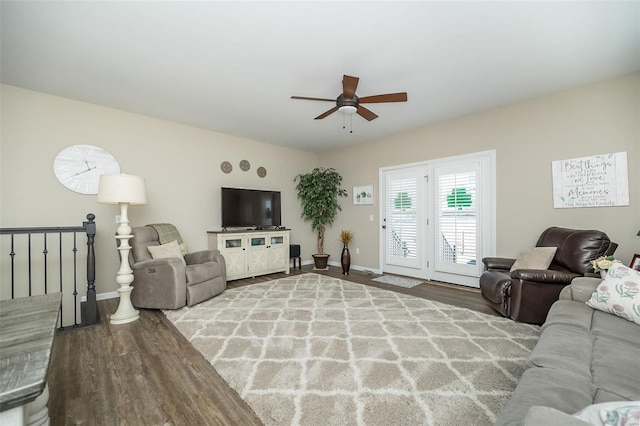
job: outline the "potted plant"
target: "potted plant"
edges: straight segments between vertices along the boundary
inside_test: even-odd
[[[332,224],[334,219],[341,207],[338,203],[338,197],[347,197],[347,191],[341,187],[342,177],[335,169],[318,167],[307,173],[297,175],[293,180],[297,183],[296,188],[302,208],[302,218],[311,222],[312,230],[317,232],[317,245],[318,253],[313,255],[316,269],[327,269],[329,255],[324,253],[324,237],[325,227]]]
[[[340,236],[340,240],[343,244],[343,248],[341,256],[341,264],[344,276],[349,274],[350,265],[351,261],[350,254],[348,247],[348,244],[352,241],[354,237],[354,233],[349,230],[342,230]]]

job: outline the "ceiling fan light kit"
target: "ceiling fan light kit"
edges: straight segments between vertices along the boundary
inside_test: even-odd
[[[351,115],[356,113],[357,111],[357,107],[349,105],[344,105],[338,108],[338,110],[342,113],[346,115]]]
[[[403,92],[375,95],[360,98],[355,94],[359,79],[358,77],[344,75],[342,83],[343,85],[343,92],[335,99],[319,98],[296,96],[290,97],[294,99],[335,102],[336,106],[315,117],[316,120],[322,119],[335,112],[339,111],[345,115],[351,116],[356,113],[368,121],[372,121],[379,116],[359,104],[365,103],[407,102],[407,93]]]

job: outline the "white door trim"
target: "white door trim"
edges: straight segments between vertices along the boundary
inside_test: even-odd
[[[440,272],[435,270],[435,254],[433,249],[435,204],[432,200],[434,192],[435,179],[430,179],[425,189],[424,194],[431,194],[429,198],[423,203],[428,231],[421,233],[423,239],[422,243],[423,251],[427,257],[426,267],[413,271],[403,268],[398,269],[385,264],[385,240],[386,236],[382,221],[386,214],[386,199],[385,176],[387,172],[418,167],[426,167],[430,175],[433,175],[433,168],[440,164],[477,160],[481,160],[483,170],[482,183],[483,187],[482,192],[483,202],[486,208],[480,227],[480,241],[482,253],[481,257],[495,256],[496,250],[496,150],[488,150],[474,153],[379,168],[379,231],[379,259],[380,271],[407,275],[429,280],[436,280],[455,283],[473,287],[479,287],[478,277]],[[477,265],[479,271],[481,265]]]

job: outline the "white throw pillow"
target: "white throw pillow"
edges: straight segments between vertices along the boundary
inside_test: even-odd
[[[588,406],[574,414],[575,417],[585,421],[592,425],[615,426],[640,426],[640,401],[618,401],[614,402],[602,403]]]
[[[536,247],[525,250],[519,255],[510,270],[513,271],[520,269],[529,269],[546,270],[550,265],[557,250],[557,247]]]
[[[640,325],[640,272],[625,266],[622,263],[614,262],[603,280],[598,286],[586,304],[595,309],[610,313],[617,316],[628,320]]]
[[[170,258],[176,257],[182,260],[182,262],[186,264],[180,248],[180,246],[176,240],[175,240],[168,243],[157,246],[148,246],[148,249],[153,259]]]

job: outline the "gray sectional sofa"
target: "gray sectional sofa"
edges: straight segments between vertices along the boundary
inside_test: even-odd
[[[540,339],[531,354],[524,372],[511,398],[499,416],[496,425],[561,425],[586,424],[570,415],[594,404],[615,401],[640,401],[640,326],[632,322],[592,308],[585,304],[601,280],[596,278],[577,278],[560,293],[560,300],[554,303],[541,330]]]

